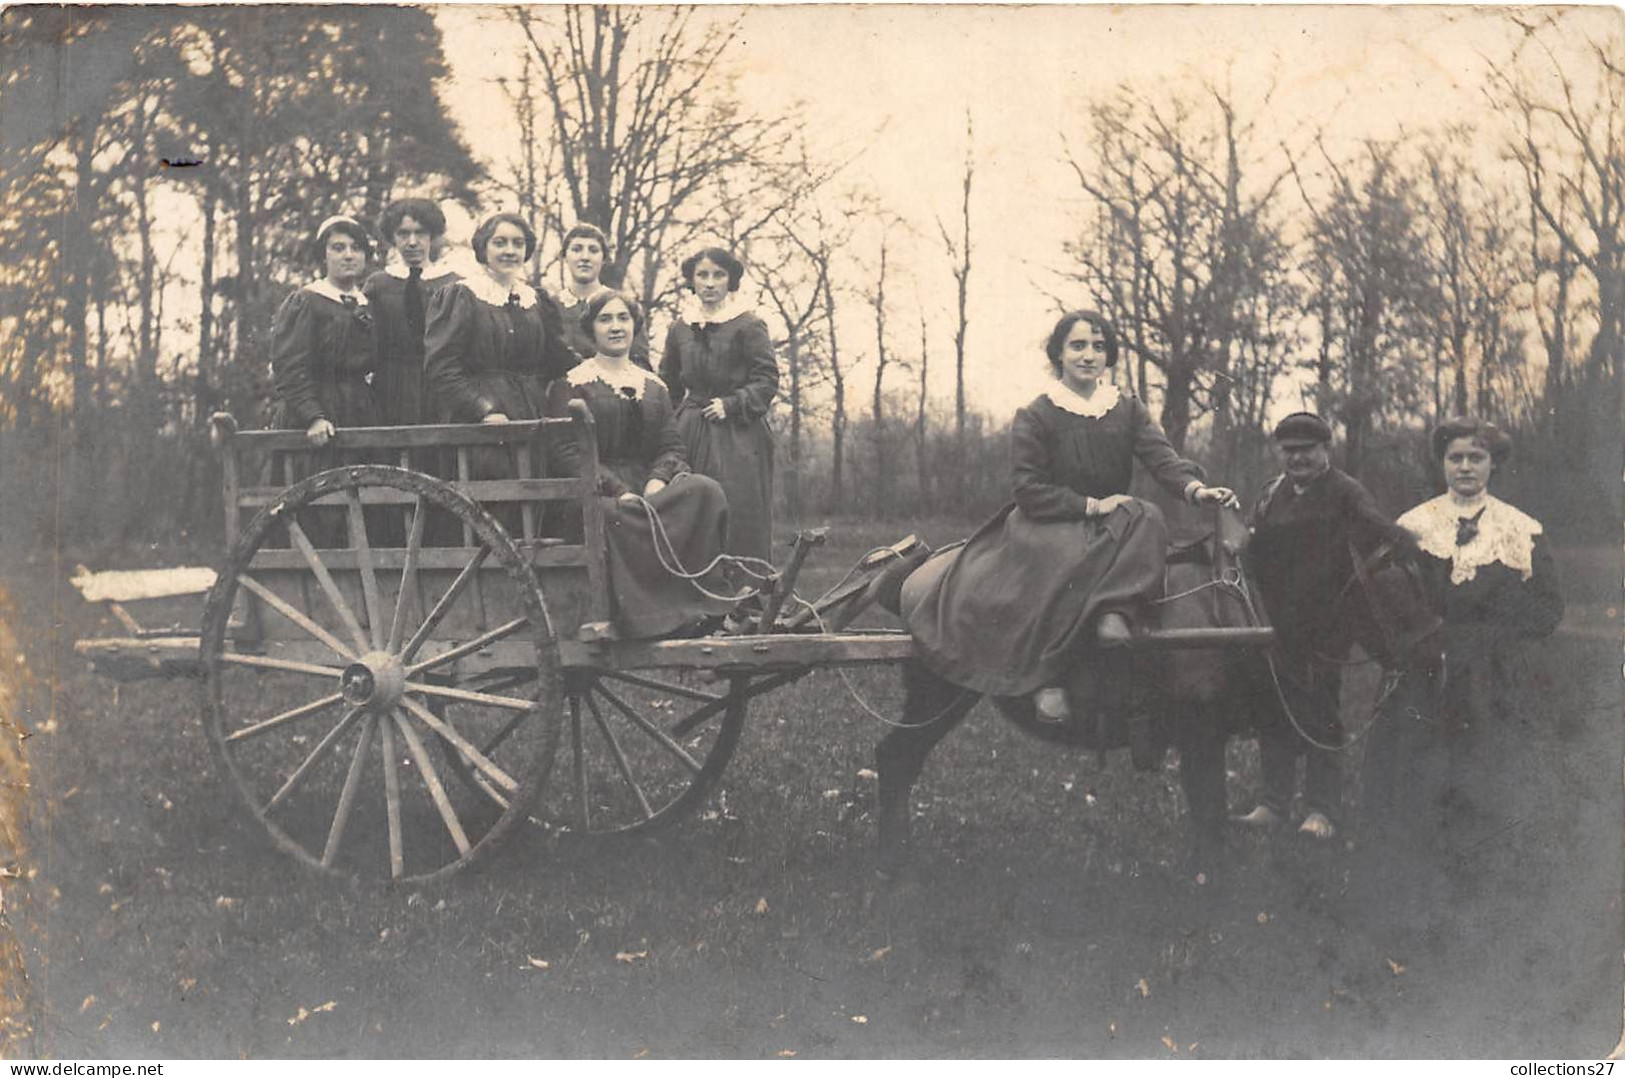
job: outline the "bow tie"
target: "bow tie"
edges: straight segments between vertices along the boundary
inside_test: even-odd
[[[358,306],[356,298],[352,295],[341,295],[341,300],[344,306],[353,310]]]
[[[520,307],[520,296],[516,293],[510,293],[507,298],[506,307],[511,310],[518,310]]]
[[[1487,506],[1471,516],[1458,518],[1457,522],[1456,545],[1463,546],[1471,542],[1479,533],[1479,524]]]

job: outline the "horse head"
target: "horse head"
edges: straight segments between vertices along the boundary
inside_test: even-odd
[[[1424,663],[1428,644],[1443,624],[1431,604],[1413,553],[1398,544],[1386,542],[1364,556],[1351,543],[1348,549],[1350,574],[1333,605],[1332,617],[1347,618],[1362,649],[1388,670]]]

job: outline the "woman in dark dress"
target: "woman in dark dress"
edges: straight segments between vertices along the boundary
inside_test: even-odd
[[[595,336],[595,354],[548,388],[548,410],[550,415],[566,416],[571,398],[585,401],[593,413],[599,453],[598,490],[604,502],[613,621],[622,638],[659,636],[689,627],[708,615],[727,613],[733,603],[706,595],[722,595],[725,585],[715,571],[693,582],[672,572],[704,573],[721,553],[727,526],[727,504],[722,489],[711,479],[691,472],[667,392],[658,377],[631,362],[630,350],[644,319],[640,307],[630,294],[605,290],[586,304],[583,318]],[[575,474],[580,468],[576,442],[561,438],[555,445],[555,474]],[[661,524],[659,534],[652,525],[651,508]]]
[[[1165,488],[1192,501],[1235,505],[1235,495],[1226,488],[1204,486],[1196,465],[1178,456],[1143,402],[1102,379],[1117,358],[1117,341],[1109,322],[1093,311],[1067,313],[1054,327],[1045,348],[1058,383],[1015,414],[1011,427],[1014,502],[976,532],[958,553],[930,560],[903,585],[902,608],[921,660],[932,671],[962,688],[1003,696],[1033,694],[1040,718],[1057,723],[1070,717],[1060,683],[1084,643],[1095,638],[1107,645],[1126,643],[1148,594],[1161,586],[1167,537],[1160,510],[1126,494],[1136,460]]]
[[[608,238],[602,230],[592,224],[578,223],[565,233],[563,242],[564,288],[559,297],[567,339],[572,349],[584,360],[597,353],[590,326],[581,319],[587,303],[606,288],[602,281],[602,272],[611,250]],[[630,358],[639,367],[649,370],[649,349],[645,327],[640,329],[633,342]]]
[[[338,427],[374,426],[381,418],[370,380],[377,361],[373,322],[368,299],[358,287],[370,257],[371,242],[364,228],[352,218],[337,215],[322,222],[313,243],[323,262],[324,277],[295,291],[280,305],[271,329],[271,357],[276,397],[275,426],[281,429],[303,429],[312,446],[325,447]]]
[[[659,371],[677,408],[677,424],[694,470],[717,480],[728,497],[729,521],[728,553],[771,561],[773,441],[766,417],[778,387],[778,371],[766,323],[736,303],[744,265],[723,248],[706,248],[684,260],[681,270],[691,295],[668,333]]]
[[[420,198],[406,198],[389,203],[380,219],[380,234],[393,253],[386,265],[367,279],[364,291],[373,309],[378,340],[379,362],[373,385],[385,424],[410,425],[434,421],[432,409],[426,406],[424,395],[425,335],[429,300],[440,288],[456,279],[455,273],[432,256],[445,231],[445,218],[433,201]]]
[[[1412,672],[1371,730],[1364,769],[1364,807],[1374,855],[1417,875],[1467,855],[1480,856],[1511,847],[1510,836],[1537,813],[1542,777],[1527,756],[1543,721],[1529,649],[1556,630],[1565,610],[1554,563],[1541,523],[1488,493],[1490,477],[1511,456],[1511,439],[1485,421],[1459,418],[1447,420],[1432,433],[1432,450],[1444,473],[1447,492],[1402,514],[1397,523],[1416,536],[1425,587],[1443,624],[1429,678]]]
[[[561,315],[553,300],[521,280],[525,266],[536,250],[535,234],[521,216],[501,212],[489,217],[477,227],[471,242],[482,272],[446,285],[431,298],[427,314],[425,377],[440,422],[493,423],[540,418],[544,414],[547,385],[570,369],[577,360],[565,342]],[[504,478],[514,474],[501,452],[476,454],[476,478]]]

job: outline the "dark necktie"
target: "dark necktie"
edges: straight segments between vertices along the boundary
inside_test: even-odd
[[[1484,514],[1486,506],[1470,517],[1459,517],[1457,523],[1456,546],[1463,546],[1471,542],[1479,534],[1479,523]]]
[[[422,284],[422,266],[411,266],[404,290],[404,300],[406,319],[415,339],[421,339],[425,330],[425,311]]]

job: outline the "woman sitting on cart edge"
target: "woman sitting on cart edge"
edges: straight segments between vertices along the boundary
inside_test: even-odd
[[[622,638],[654,637],[692,629],[706,618],[728,612],[734,603],[721,595],[724,583],[714,568],[727,534],[728,506],[722,488],[712,479],[691,471],[683,439],[674,424],[672,405],[662,380],[632,362],[630,351],[645,321],[641,307],[630,294],[606,289],[587,302],[581,319],[595,341],[595,355],[550,384],[547,395],[548,415],[566,416],[571,399],[582,399],[593,412],[599,454],[597,479],[604,512],[612,618]],[[552,474],[573,475],[580,470],[579,449],[573,439],[559,438],[553,444]]]
[[[727,495],[730,519],[727,549],[730,554],[772,560],[772,523],[773,437],[765,419],[778,389],[778,370],[769,333],[763,320],[737,302],[745,266],[724,248],[707,247],[687,257],[681,265],[684,281],[691,293],[668,332],[659,371],[677,408],[676,422],[694,470],[717,480]]]
[[[1086,310],[1066,314],[1055,325],[1044,346],[1057,384],[1016,413],[1011,426],[1014,501],[980,529],[934,572],[929,562],[904,586],[903,611],[924,665],[957,686],[1004,697],[1032,694],[1041,720],[1060,723],[1071,717],[1061,683],[1090,639],[1106,647],[1129,643],[1149,597],[1162,583],[1168,531],[1156,506],[1126,494],[1136,460],[1165,488],[1192,502],[1239,506],[1231,489],[1205,486],[1198,466],[1175,451],[1143,402],[1104,379],[1118,357],[1118,342],[1111,324],[1101,314]]]

